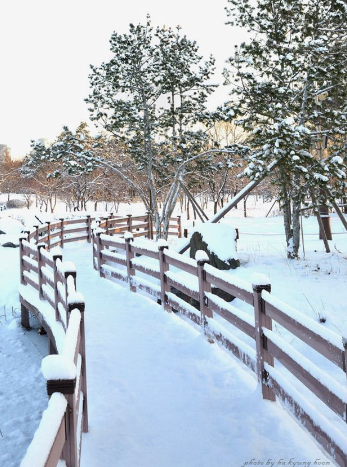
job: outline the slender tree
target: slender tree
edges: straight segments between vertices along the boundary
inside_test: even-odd
[[[252,151],[246,172],[252,179],[264,175],[270,162],[276,161],[277,179],[280,189],[280,198],[283,210],[288,254],[290,258],[298,257],[300,238],[300,225],[299,220],[300,204],[308,194],[315,192],[318,200],[326,185],[333,191],[333,184],[337,188],[345,179],[343,160],[346,148],[347,114],[346,96],[347,52],[346,6],[345,2],[328,0],[258,0],[256,4],[249,0],[228,0],[229,4],[227,11],[231,24],[247,29],[251,34],[249,42],[240,44],[229,61],[232,71],[225,72],[227,80],[234,85],[231,102],[224,110],[229,117],[235,118],[249,135],[246,142]],[[317,158],[315,148],[324,139],[330,141],[321,160]]]

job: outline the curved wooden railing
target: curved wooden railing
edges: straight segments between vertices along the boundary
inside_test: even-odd
[[[65,460],[67,467],[78,467],[80,462],[81,438],[83,432],[88,432],[87,391],[84,318],[85,303],[82,294],[76,291],[76,271],[73,263],[63,262],[61,252],[46,252],[46,245],[41,243],[37,245],[22,238],[20,242],[20,266],[21,284],[19,288],[21,307],[21,323],[25,328],[30,329],[29,312],[35,316],[47,332],[49,343],[49,356],[43,359],[42,370],[47,382],[47,392],[50,397],[48,407],[44,413],[39,426],[22,462],[20,467],[56,467],[60,459]]]
[[[217,341],[256,373],[261,386],[264,399],[273,400],[277,397],[295,416],[339,466],[347,467],[347,432],[333,426],[330,420],[320,413],[289,383],[280,370],[282,366],[307,388],[344,422],[346,422],[347,394],[346,386],[341,384],[288,343],[278,334],[272,331],[273,323],[280,325],[309,346],[334,365],[346,376],[347,356],[347,340],[314,321],[270,294],[271,288],[262,275],[256,275],[253,285],[215,268],[209,264],[207,254],[204,259],[195,260],[169,250],[167,244],[161,242],[155,243],[133,238],[129,232],[123,239],[108,235],[99,230],[93,234],[93,255],[94,267],[102,277],[126,282],[132,291],[139,289],[148,293],[168,311],[179,311],[201,327],[208,340]],[[253,307],[253,317],[216,295],[215,288],[240,299]],[[245,339],[237,338],[230,324],[240,330]],[[280,364],[277,370],[274,366],[275,360]],[[214,315],[219,315],[218,320],[214,319]]]
[[[83,225],[69,229],[69,225],[81,224],[85,219],[80,219],[54,224],[45,232],[38,229],[28,234],[29,240],[44,240],[48,246],[63,245],[68,241],[88,240],[93,242],[93,265],[102,277],[126,282],[132,291],[142,290],[149,294],[168,311],[178,311],[200,326],[209,341],[215,341],[231,352],[257,374],[264,399],[273,400],[277,397],[295,416],[339,466],[347,467],[347,437],[344,431],[332,425],[328,417],[318,412],[282,374],[283,366],[345,424],[346,420],[347,394],[346,388],[271,330],[274,323],[280,325],[330,362],[346,377],[347,357],[347,339],[337,335],[270,294],[271,286],[259,274],[253,285],[212,267],[208,262],[208,258],[201,258],[197,261],[170,250],[164,241],[156,243],[133,237],[144,235],[150,237],[149,228],[142,225],[145,219],[138,219],[139,231],[135,230],[129,216],[115,220],[109,218],[101,221],[98,228],[93,230],[91,226],[92,219]],[[63,286],[57,287],[54,297],[47,290],[44,283],[47,278],[46,264],[40,263],[39,254],[44,257],[46,253],[39,248],[36,254],[33,248],[30,258],[21,259],[21,276],[25,282],[35,288],[54,308],[58,320],[64,330],[64,302],[55,303],[63,294]],[[253,307],[253,316],[237,308],[216,294],[216,288],[241,300]],[[30,243],[22,239],[21,248],[21,258],[27,255]],[[234,333],[233,325],[246,337],[241,340]],[[60,413],[64,412],[62,400],[53,402],[60,405]],[[32,276],[32,272],[37,273],[37,281]],[[26,325],[26,313],[21,322]],[[71,237],[72,232],[83,235]],[[35,264],[35,254],[39,260]],[[50,282],[54,285],[58,278]],[[280,364],[276,369],[275,361]]]
[[[148,214],[141,216],[133,216],[130,214],[124,217],[120,216],[114,216],[111,212],[110,215],[101,218],[88,215],[77,219],[66,219],[62,218],[58,221],[53,223],[47,222],[43,225],[38,225],[34,226],[35,230],[26,232],[28,241],[33,241],[37,243],[42,242],[46,244],[48,249],[54,246],[59,246],[63,247],[66,243],[83,240],[91,242],[93,227],[97,226],[105,230],[106,234],[121,234],[128,231],[133,233],[133,237],[146,237],[152,240],[156,233],[151,220],[151,216]],[[182,236],[181,216],[170,218],[169,231],[169,235]]]

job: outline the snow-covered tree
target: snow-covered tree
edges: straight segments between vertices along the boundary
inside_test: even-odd
[[[343,0],[260,0],[256,3],[250,0],[228,0],[230,6],[227,10],[231,24],[248,29],[251,39],[235,48],[234,54],[229,60],[231,68],[225,73],[229,83],[234,83],[231,102],[224,109],[225,116],[235,118],[249,135],[246,141],[251,151],[246,174],[254,179],[266,174],[270,163],[276,161],[277,178],[283,210],[289,257],[298,257],[300,238],[299,205],[307,195],[313,195],[321,203],[324,187],[328,187],[333,196],[345,181],[343,160],[346,149],[347,115],[347,33],[346,24],[347,4]]]
[[[141,198],[147,209],[152,214],[158,236],[167,236],[170,216],[175,206],[180,188],[180,181],[191,168],[190,161],[205,148],[208,138],[205,132],[199,128],[199,124],[209,119],[209,115],[206,109],[206,101],[213,88],[208,82],[213,70],[214,59],[210,59],[203,63],[196,44],[180,34],[180,29],[161,28],[153,29],[148,18],[146,25],[130,25],[129,34],[113,33],[110,41],[113,58],[99,67],[92,67],[90,78],[92,92],[86,100],[89,104],[91,119],[97,122],[108,132],[112,134],[119,147],[122,147],[126,158],[130,157],[145,180],[145,185],[136,183],[133,177],[129,177],[120,161],[98,161],[113,168]],[[162,210],[158,208],[162,199]]]

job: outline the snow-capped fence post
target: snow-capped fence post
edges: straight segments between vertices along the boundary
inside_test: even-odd
[[[209,264],[210,261],[206,252],[202,250],[197,250],[195,258],[196,259],[198,268],[198,277],[199,295],[199,299],[201,318],[201,323],[204,333],[209,340],[211,339],[208,335],[207,326],[207,322],[206,318],[213,318],[212,312],[208,306],[208,300],[205,293],[211,291],[211,285],[206,279],[206,272],[204,268],[205,264]]]
[[[38,260],[38,279],[39,293],[39,297],[41,300],[44,299],[43,292],[43,286],[45,282],[43,272],[42,273],[43,262],[41,250],[46,248],[44,244],[39,244],[38,246],[37,244]]]
[[[24,253],[23,240],[25,240],[25,237],[20,237],[19,240],[20,261],[20,283],[24,285],[25,285],[24,272],[24,264],[23,259]]]
[[[50,221],[46,221],[47,227],[47,244],[48,250],[50,249],[51,235],[51,223]]]
[[[30,242],[30,231],[25,231],[23,232],[27,235],[26,238],[27,241]]]
[[[73,309],[78,309],[80,313],[81,317],[80,326],[80,332],[79,353],[81,357],[81,390],[83,394],[83,432],[88,432],[88,428],[87,389],[86,363],[85,337],[85,325],[84,318],[85,306],[85,302],[81,300],[81,301],[68,304],[68,310],[69,316]],[[76,280],[76,275],[74,278],[74,283]]]
[[[35,229],[35,240],[37,244],[39,241],[39,225],[35,225],[33,226]]]
[[[182,236],[182,228],[181,217],[179,214],[177,217],[177,224],[178,238],[181,238]]]
[[[98,259],[97,258],[97,238],[96,233],[93,229],[92,234],[92,248],[93,264],[93,268],[96,270],[98,270],[97,263]]]
[[[129,286],[131,291],[136,292],[136,288],[132,283],[132,278],[135,274],[135,269],[132,268],[132,262],[131,262],[134,257],[134,253],[132,252],[130,242],[134,241],[133,240],[133,236],[131,232],[125,232],[124,234],[125,246],[126,256],[127,274]]]
[[[132,214],[127,214],[127,227],[129,232],[132,232]]]
[[[102,256],[101,249],[102,251],[101,234],[102,233],[100,230],[98,233],[97,231],[95,235],[96,241],[96,249],[97,265],[97,269],[99,272],[100,277],[103,277],[102,270],[101,271],[102,263]]]
[[[167,283],[166,273],[169,269],[169,265],[165,260],[165,254],[164,250],[168,248],[168,243],[164,240],[158,240],[159,262],[160,274],[161,296],[161,304],[164,310],[171,313],[171,308],[167,302],[167,293],[170,292],[170,287]]]
[[[267,340],[262,328],[272,330],[272,321],[270,317],[265,315],[265,304],[262,295],[262,291],[265,290],[271,293],[271,286],[268,282],[268,279],[264,276],[256,274],[253,278],[252,284],[253,290],[254,307],[255,329],[256,351],[256,357],[257,361],[256,363],[258,380],[262,386],[262,394],[264,399],[275,401],[275,394],[267,384],[268,374],[264,367],[264,362],[271,366],[274,366],[274,358],[267,350]]]
[[[50,372],[49,367],[45,370],[44,363],[50,361],[47,359],[55,359],[58,361],[63,357],[56,355],[46,357],[45,361],[43,359],[42,369],[44,376],[47,380],[47,393],[50,398],[55,393],[59,393],[63,394],[67,402],[67,406],[65,414],[65,442],[62,450],[61,457],[66,463],[67,467],[78,467],[79,463],[77,433],[78,433],[77,424],[78,419],[77,412],[75,391],[76,383],[76,376],[67,378],[66,375],[64,378],[60,377],[59,379],[54,375],[54,380],[51,376],[48,380],[47,376]],[[65,371],[69,372],[69,370],[73,372],[73,364],[71,361],[71,369],[70,367]],[[65,365],[68,363],[64,360]]]
[[[88,243],[91,243],[92,236],[91,225],[91,216],[89,215],[85,216],[87,217],[87,230],[88,240],[87,238]]]
[[[60,242],[62,249],[64,245],[64,218],[60,218]]]
[[[74,270],[66,270],[64,271],[65,283],[65,288],[66,306],[67,304],[66,311],[66,327],[68,326],[71,309],[70,310],[69,299],[69,287],[68,280],[69,276],[72,276],[75,290],[76,288],[76,271]]]
[[[59,318],[59,307],[58,309],[59,299],[58,287],[59,277],[57,263],[58,258],[61,262],[62,260],[62,255],[60,254],[54,254],[52,255],[53,263],[53,268],[54,288],[54,293],[55,313],[55,319],[60,321]]]
[[[24,267],[23,258],[24,252],[23,241],[27,238],[23,237],[19,237],[20,255],[20,282],[23,286],[24,285],[26,284],[24,276]],[[21,325],[26,329],[30,329],[29,315],[29,311],[28,310],[22,303],[21,305]]]
[[[109,233],[109,217],[108,215],[105,219],[105,229],[107,236]]]

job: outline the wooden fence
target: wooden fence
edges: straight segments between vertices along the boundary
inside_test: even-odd
[[[21,240],[21,275],[23,284],[29,284],[37,290],[40,296],[48,301],[64,333],[69,334],[69,307],[67,278],[75,275],[70,269],[67,276],[64,267],[58,269],[56,264],[59,258],[41,259],[49,256],[42,246],[34,247],[29,241],[43,241],[49,247],[83,239],[93,242],[93,263],[100,276],[126,282],[132,291],[142,290],[149,294],[168,311],[178,311],[200,326],[209,341],[217,341],[256,373],[261,386],[264,399],[273,400],[277,397],[296,417],[327,453],[333,457],[339,466],[347,467],[347,439],[345,433],[332,425],[330,421],[306,400],[288,381],[280,370],[284,367],[346,424],[347,389],[286,342],[280,335],[272,331],[273,324],[280,325],[328,360],[346,375],[347,357],[347,341],[273,296],[270,284],[258,280],[252,285],[231,275],[213,268],[204,258],[197,261],[170,250],[163,242],[156,243],[132,238],[136,236],[153,237],[147,216],[138,216],[135,222],[133,216],[127,216],[122,218],[108,218],[101,221],[98,229],[92,231],[92,218],[78,219],[56,223],[28,233],[28,241]],[[253,317],[214,294],[216,288],[237,297],[253,307]],[[28,325],[27,310],[35,312],[33,303],[29,304],[23,294],[21,299],[23,307],[22,325]],[[245,340],[238,339],[228,327],[230,323],[247,336]],[[60,351],[54,343],[54,336],[46,322],[52,349]],[[56,438],[54,446],[60,446],[62,436],[61,432]],[[246,344],[247,339],[255,342],[253,346]],[[124,234],[123,238],[113,234]],[[60,450],[54,447],[52,453]],[[48,266],[53,270],[49,275]]]
[[[62,218],[56,223],[47,222],[43,226],[36,225],[32,232],[26,232],[28,236],[26,240],[31,241],[45,243],[48,249],[54,246],[59,246],[63,247],[66,243],[82,240],[86,240],[91,243],[93,226],[97,226],[105,230],[106,234],[121,234],[125,232],[132,232],[134,237],[146,237],[152,240],[156,232],[151,217],[148,213],[143,216],[133,216],[130,214],[124,217],[118,216],[114,216],[111,212],[110,215],[102,218],[95,218],[88,215],[84,217],[76,219],[67,219]],[[170,218],[169,231],[169,235],[182,236],[181,216]]]
[[[127,282],[132,291],[143,290],[149,294],[168,311],[177,310],[201,327],[208,340],[217,341],[256,373],[261,386],[263,399],[274,400],[279,398],[329,455],[333,457],[339,466],[347,466],[347,439],[345,434],[334,427],[331,431],[331,422],[309,404],[275,367],[275,361],[279,363],[279,368],[284,367],[346,423],[347,394],[346,385],[342,386],[328,374],[295,349],[276,333],[272,331],[273,322],[283,327],[346,373],[346,355],[347,341],[271,295],[271,285],[260,281],[252,285],[213,267],[205,260],[196,261],[168,249],[167,245],[134,240],[129,233],[123,238],[117,238],[98,231],[93,236],[93,254],[94,268],[99,271],[100,276]],[[242,300],[253,307],[253,318],[213,293],[216,287]],[[220,319],[214,320],[215,313],[241,331],[255,342],[253,347],[236,337]]]
[[[49,343],[49,356],[44,359],[42,364],[43,374],[47,381],[47,392],[50,399],[39,426],[22,462],[20,467],[56,467],[60,459],[64,459],[68,467],[78,467],[80,463],[81,439],[82,431],[88,432],[88,424],[84,314],[85,306],[83,296],[76,291],[76,271],[72,263],[63,262],[61,253],[48,253],[44,244],[36,244],[20,239],[20,272],[21,284],[19,289],[21,306],[21,323],[25,328],[30,329],[29,312],[35,316],[47,332]],[[46,241],[50,239],[48,234]]]

